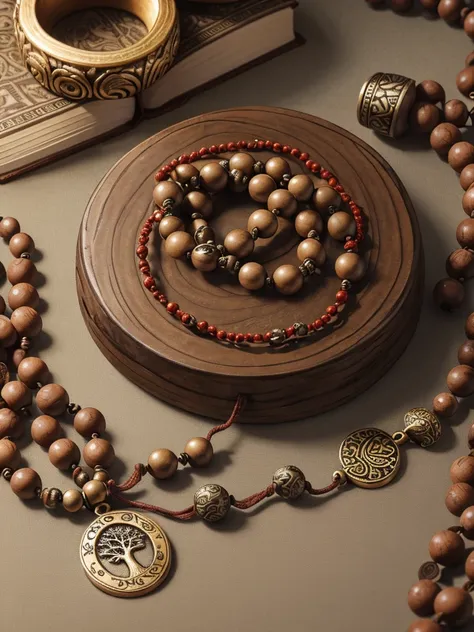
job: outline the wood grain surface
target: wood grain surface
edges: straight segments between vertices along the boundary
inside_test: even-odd
[[[93,338],[111,363],[140,387],[175,406],[216,419],[226,419],[238,393],[250,396],[243,420],[251,423],[295,420],[327,410],[349,400],[378,380],[400,356],[414,332],[419,314],[423,273],[421,238],[413,208],[397,176],[376,152],[349,132],[316,117],[289,110],[250,107],[205,114],[170,127],[132,150],[111,169],[95,192],[84,215],[77,250],[77,285],[82,312]],[[252,138],[265,138],[297,146],[334,173],[362,208],[368,220],[369,235],[365,246],[369,272],[337,327],[303,343],[275,349],[264,346],[238,347],[193,334],[171,317],[142,287],[135,257],[135,245],[141,224],[152,209],[151,197],[156,169],[176,156],[213,143]],[[202,275],[186,262],[172,260],[163,253],[159,235],[151,247],[153,270],[167,296],[186,310],[205,320],[232,331],[264,331],[298,321],[309,322],[317,318],[332,301],[340,283],[334,272],[334,261],[342,246],[325,237],[329,257],[321,278],[311,278],[304,291],[293,297],[284,297],[267,290],[259,294],[249,294],[224,272]],[[245,227],[248,214],[259,206],[245,195],[219,199],[212,224],[220,241],[230,228]],[[296,237],[290,223],[255,251],[258,259],[271,271],[284,262],[296,262]],[[292,162],[293,174],[302,170],[301,163]]]

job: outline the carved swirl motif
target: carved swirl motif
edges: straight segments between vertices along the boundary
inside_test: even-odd
[[[358,116],[361,124],[381,134],[390,136],[394,135],[395,121],[401,101],[405,95],[408,87],[414,82],[410,79],[401,75],[384,73],[375,73],[364,87],[360,99]]]
[[[301,496],[305,490],[305,477],[302,471],[295,466],[289,465],[278,469],[273,476],[273,483],[277,494],[286,499],[295,499]]]
[[[436,415],[427,409],[423,408],[414,408],[407,412],[404,419],[405,431],[410,440],[424,448],[429,447],[438,441],[441,435],[441,425]]]
[[[219,485],[215,484],[206,484],[196,491],[194,498],[194,504],[196,512],[203,520],[210,522],[216,522],[222,520],[228,512],[231,506],[230,497],[227,491]]]
[[[168,39],[160,48],[147,56],[129,65],[113,68],[79,68],[47,55],[33,46],[27,39],[18,19],[18,9],[20,0],[17,0],[14,13],[15,34],[23,63],[37,81],[47,90],[72,101],[117,99],[131,97],[145,90],[168,71],[174,60],[179,44],[179,21],[176,20]]]
[[[438,581],[441,577],[441,570],[437,563],[433,561],[429,561],[422,564],[419,569],[418,573],[418,577],[420,580],[424,579],[428,579],[434,581]]]
[[[381,430],[374,428],[359,429],[351,434],[342,442],[340,449],[340,461],[349,480],[357,486],[368,488],[380,487],[386,485],[395,477],[400,465],[400,456],[398,447],[390,435]]]

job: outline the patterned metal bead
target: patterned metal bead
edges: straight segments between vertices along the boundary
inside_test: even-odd
[[[410,440],[424,448],[430,447],[439,440],[441,433],[441,425],[436,415],[427,409],[423,408],[414,408],[407,412],[404,419],[405,431]]]
[[[197,515],[207,522],[217,522],[223,519],[229,511],[231,506],[231,501],[228,493],[222,486],[215,484],[206,484],[197,490],[194,496],[194,505]]]
[[[304,277],[312,275],[316,273],[318,269],[314,260],[308,258],[303,261],[303,262],[299,267]]]
[[[439,581],[441,577],[441,569],[437,563],[433,561],[429,561],[422,564],[419,569],[418,573],[418,577],[420,580],[427,579],[431,580],[435,582]]]
[[[62,493],[59,489],[55,488],[47,488],[41,491],[41,499],[45,507],[49,509],[55,509],[62,501]]]
[[[264,173],[265,173],[265,166],[264,162],[260,161],[256,161],[254,165],[254,173],[257,175]]]
[[[286,189],[288,188],[288,184],[292,177],[293,177],[292,174],[284,174],[281,181],[280,180],[279,186]]]
[[[296,499],[302,495],[305,490],[306,480],[302,471],[294,465],[289,465],[278,469],[273,476],[273,483],[276,493],[283,498],[290,500]]]
[[[270,345],[275,346],[281,346],[286,340],[286,334],[284,330],[280,329],[273,329],[271,333],[270,344]]]
[[[196,230],[194,234],[194,239],[197,245],[205,244],[212,240],[212,243],[215,239],[215,234],[213,230],[210,226],[203,225]]]
[[[299,337],[306,336],[308,333],[308,326],[304,323],[300,322],[296,322],[293,326],[295,333],[295,335]]]
[[[13,469],[9,468],[5,468],[2,470],[2,474],[3,478],[7,481],[11,481],[10,480],[13,474]]]
[[[351,289],[352,285],[350,281],[348,280],[343,280],[341,284],[341,290],[348,291]]]
[[[193,190],[198,189],[200,186],[200,177],[201,176],[197,175],[192,177],[191,178],[187,184],[183,187],[185,191],[185,192],[189,192]]]
[[[229,187],[231,191],[238,193],[244,192],[248,186],[249,180],[248,176],[241,170],[235,169],[230,172]]]
[[[240,261],[233,255],[224,256],[219,258],[218,262],[218,266],[226,270],[232,274],[236,274],[239,270],[241,266]]]
[[[219,161],[219,165],[225,169],[227,171],[229,171],[229,160],[224,159],[224,160]]]

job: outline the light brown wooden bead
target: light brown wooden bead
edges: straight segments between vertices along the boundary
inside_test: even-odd
[[[474,581],[474,552],[471,552],[467,558],[465,564],[465,573],[468,578],[470,581]]]
[[[88,438],[95,434],[104,434],[106,427],[106,421],[102,413],[95,408],[90,407],[86,407],[77,412],[74,418],[74,428],[83,437]]]
[[[0,223],[0,237],[5,240],[9,240],[16,234],[20,232],[20,225],[18,221],[14,218],[10,217],[5,217]]]
[[[17,369],[17,377],[30,388],[35,388],[39,382],[42,385],[46,384],[50,378],[50,373],[47,364],[39,358],[34,356],[29,356],[22,360]]]
[[[10,347],[16,342],[17,338],[17,333],[10,320],[10,319],[2,315],[0,318],[0,345],[6,348]]]
[[[456,233],[456,238],[460,246],[464,248],[474,249],[474,218],[467,218],[460,222],[457,228]]]
[[[327,225],[328,232],[333,239],[344,242],[348,236],[352,237],[355,235],[356,225],[353,216],[341,211],[335,213],[329,217]]]
[[[251,235],[248,231],[240,229],[234,229],[227,234],[224,240],[224,246],[228,253],[239,258],[244,258],[250,255],[254,249],[254,241]]]
[[[357,253],[344,253],[337,258],[335,264],[335,270],[338,277],[342,280],[346,279],[353,282],[358,282],[364,277],[366,270],[365,262]]]
[[[425,618],[426,619],[419,619],[413,622],[410,626],[408,632],[443,632],[443,628],[434,620]]]
[[[31,435],[34,441],[43,448],[48,448],[56,441],[62,437],[62,429],[60,423],[54,418],[48,415],[40,415],[32,422],[31,429]]]
[[[465,292],[463,284],[458,281],[459,280],[448,278],[440,280],[435,286],[433,293],[433,298],[436,305],[442,309],[447,311],[451,311],[459,308],[464,300]]]
[[[11,238],[9,243],[9,247],[11,254],[15,257],[20,257],[24,253],[31,253],[35,250],[35,245],[34,241],[31,236],[26,233],[21,232],[16,234]]]
[[[326,252],[324,246],[317,240],[310,238],[302,241],[298,246],[297,251],[297,257],[302,263],[305,259],[309,258],[315,261],[316,266],[320,267],[325,264],[326,258]]]
[[[467,340],[458,348],[458,358],[459,364],[469,365],[474,368],[474,340]]]
[[[431,133],[440,122],[441,118],[441,111],[434,105],[430,103],[415,103],[410,112],[409,119],[409,123],[411,131],[422,134],[423,133]]]
[[[62,503],[65,510],[71,513],[74,513],[78,511],[82,508],[84,503],[82,494],[79,490],[75,489],[71,489],[66,491],[63,495],[63,501]]]
[[[39,301],[39,294],[35,287],[28,283],[18,283],[11,288],[8,295],[8,303],[11,309],[14,310],[20,307],[26,306],[34,308],[37,308]]]
[[[8,408],[4,408],[0,410],[0,438],[11,437],[18,440],[24,433],[24,420],[12,410]]]
[[[176,205],[181,204],[183,197],[183,193],[182,188],[175,182],[170,180],[166,180],[158,183],[155,187],[153,191],[153,199],[156,205],[161,207],[165,201],[165,200],[169,199],[173,200]]]
[[[302,288],[304,279],[302,274],[298,267],[290,264],[285,264],[278,267],[274,272],[272,277],[275,288],[283,295],[292,295],[298,292]]]
[[[155,479],[162,480],[172,477],[175,473],[178,467],[178,458],[173,452],[167,449],[161,448],[151,453],[148,459],[148,471]]]
[[[466,249],[457,249],[448,256],[446,263],[446,271],[450,277],[462,280],[471,278],[474,274],[474,253]]]
[[[10,485],[13,492],[22,500],[29,500],[37,497],[42,488],[42,484],[41,479],[36,471],[30,468],[22,468],[13,473],[10,481]]]
[[[431,615],[434,611],[434,601],[436,596],[440,591],[441,589],[438,584],[428,579],[422,579],[415,583],[410,589],[408,595],[408,605],[413,612],[419,616],[424,617]]]
[[[450,476],[453,483],[466,483],[472,486],[474,483],[474,456],[461,456],[452,463],[450,470]]]
[[[323,221],[320,214],[316,211],[312,210],[303,210],[296,215],[295,222],[295,231],[302,237],[307,237],[310,231],[315,231],[319,234],[322,233],[323,227]]]
[[[464,102],[457,99],[452,99],[445,104],[444,110],[445,118],[446,122],[452,123],[458,127],[463,127],[466,123],[469,117],[469,112]]]
[[[249,190],[250,197],[254,200],[260,203],[266,203],[270,195],[276,188],[276,183],[268,174],[259,174],[250,179],[248,191]]]
[[[48,454],[50,461],[54,466],[60,470],[65,471],[71,468],[72,465],[78,465],[80,461],[80,451],[78,446],[71,440],[67,438],[60,438],[53,442],[49,447]]]
[[[19,467],[21,460],[21,455],[19,450],[14,442],[5,438],[0,441],[0,472],[5,468],[10,468],[15,470]]]
[[[456,80],[456,84],[459,91],[465,96],[469,98],[473,95],[474,91],[474,68],[472,65],[461,70],[457,75]]]
[[[182,204],[182,208],[190,217],[194,214],[198,214],[202,215],[204,219],[208,219],[212,216],[213,210],[213,204],[211,198],[204,191],[192,191],[185,196]]]
[[[199,173],[198,169],[194,165],[190,164],[181,164],[176,167],[170,174],[172,179],[177,182],[183,185],[187,185],[193,177],[198,179]]]
[[[446,97],[444,88],[436,81],[432,80],[424,80],[416,86],[417,101],[421,101],[428,102],[435,104],[440,102],[444,102]]]
[[[434,607],[435,613],[443,615],[443,621],[449,626],[456,627],[460,627],[466,624],[471,618],[473,611],[473,603],[471,595],[459,587],[450,586],[442,590],[435,598]]]
[[[188,233],[184,231],[176,231],[169,235],[165,242],[165,251],[167,255],[173,258],[178,259],[185,256],[186,254],[194,249],[195,245],[193,237]]]
[[[92,438],[86,445],[83,450],[83,458],[87,465],[93,468],[99,465],[107,469],[113,462],[115,458],[115,452],[113,446],[109,441],[102,438]]]
[[[297,201],[302,202],[309,201],[314,192],[314,186],[313,182],[310,177],[304,174],[299,174],[292,177],[288,184],[288,191],[294,196]]]
[[[12,359],[15,367],[18,368],[19,365],[23,359],[27,356],[27,352],[20,348],[14,350]]]
[[[259,238],[263,238],[266,239],[272,237],[276,232],[278,228],[278,219],[276,215],[267,209],[258,209],[251,214],[248,220],[247,227],[248,231],[251,232],[255,229],[257,229]]]
[[[30,307],[20,307],[13,311],[10,317],[11,322],[20,337],[26,336],[29,337],[35,337],[42,331],[42,320],[40,314],[34,309]]]
[[[266,272],[264,268],[261,264],[254,262],[250,262],[243,265],[240,269],[238,275],[239,282],[241,286],[248,290],[253,291],[261,289],[265,284],[266,276]]]
[[[433,411],[436,415],[440,417],[447,418],[452,417],[456,412],[458,408],[458,402],[456,398],[450,393],[444,392],[437,395],[433,400]]]
[[[217,162],[210,162],[201,167],[200,174],[201,184],[209,193],[216,193],[220,192],[226,188],[228,181],[228,172]]]
[[[287,189],[277,189],[276,191],[272,192],[268,198],[267,206],[270,211],[277,210],[282,217],[291,218],[296,213],[298,206],[295,198]]]
[[[1,396],[11,410],[17,411],[30,405],[32,401],[32,392],[26,385],[19,381],[10,381],[4,385],[1,391]]]
[[[466,166],[474,161],[474,145],[464,140],[453,145],[449,151],[448,156],[448,160],[449,164],[456,172],[460,173]]]
[[[318,211],[327,211],[331,207],[339,208],[341,201],[339,193],[329,186],[324,185],[317,188],[313,196],[313,203]]]
[[[436,533],[431,539],[429,545],[429,554],[434,561],[445,566],[454,566],[461,562],[464,556],[465,546],[463,539],[460,535],[449,530],[443,530]]]
[[[91,506],[93,507],[105,501],[107,497],[107,485],[101,481],[95,480],[91,480],[84,484],[82,490],[84,495]]]
[[[471,485],[461,482],[452,485],[448,491],[445,500],[445,504],[448,510],[455,516],[460,516],[466,508],[474,504],[474,489]]]
[[[470,163],[464,167],[461,173],[460,172],[459,182],[462,187],[466,192],[473,183],[474,185],[474,163]]]
[[[474,538],[474,506],[469,506],[471,507],[466,508],[462,514],[460,518],[460,525],[464,531],[463,536],[472,541]]]
[[[201,437],[197,437],[190,440],[186,443],[184,451],[189,456],[189,462],[192,467],[207,467],[213,459],[213,448],[211,442],[205,438]]]
[[[7,277],[10,283],[13,285],[21,283],[28,283],[34,285],[36,280],[36,267],[30,259],[18,258],[20,259],[13,259],[10,263],[7,269]]]
[[[439,17],[449,23],[453,23],[459,21],[461,16],[461,12],[465,5],[463,0],[440,0],[438,7],[438,13]]]
[[[291,175],[291,169],[288,163],[284,158],[276,156],[271,158],[266,162],[265,166],[265,170],[267,174],[271,177],[278,183],[282,180],[284,175]]]
[[[201,272],[209,272],[216,269],[220,255],[220,252],[214,244],[209,244],[205,243],[196,246],[191,253],[191,260],[194,267]]]
[[[431,133],[430,138],[430,144],[433,150],[437,152],[441,156],[447,156],[451,147],[456,143],[460,141],[462,137],[461,133],[458,127],[451,123],[444,122],[436,126]]]
[[[174,232],[179,231],[184,231],[185,229],[184,224],[180,218],[175,216],[170,215],[163,218],[159,225],[159,231],[161,238],[165,239]]]
[[[42,413],[54,416],[62,415],[66,411],[69,404],[69,396],[65,389],[59,384],[52,383],[44,386],[36,393],[36,404]]]
[[[450,391],[457,397],[468,397],[474,393],[474,368],[467,365],[458,365],[449,372],[447,378],[447,384]]]
[[[465,213],[470,217],[474,217],[474,187],[470,187],[464,194],[462,200],[462,206]]]
[[[237,170],[242,171],[245,175],[249,177],[253,176],[254,172],[255,159],[250,154],[243,152],[238,152],[233,154],[229,160],[229,171]]]

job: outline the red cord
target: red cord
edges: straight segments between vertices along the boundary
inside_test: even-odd
[[[214,434],[216,434],[230,427],[238,418],[245,405],[247,400],[246,396],[239,394],[230,417],[228,421],[223,424],[216,426],[209,431],[206,438],[210,441]]]
[[[257,504],[266,498],[274,495],[275,491],[273,485],[269,485],[268,487],[263,490],[248,497],[240,501],[234,500],[233,504],[236,508],[241,509],[247,509]]]

